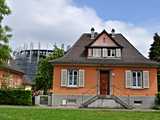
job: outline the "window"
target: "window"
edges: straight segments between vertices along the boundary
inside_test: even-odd
[[[135,87],[139,88],[140,87],[141,89],[142,85],[142,72],[140,71],[133,71],[132,74],[132,83],[133,87]]]
[[[67,99],[67,104],[70,105],[75,105],[76,103],[76,99]]]
[[[93,57],[101,57],[101,49],[99,48],[94,48],[93,51]]]
[[[136,100],[135,99],[134,104],[142,104],[142,101],[140,100]]]
[[[68,86],[74,86],[72,87],[77,86],[78,82],[78,71],[76,70],[68,70]]]
[[[149,88],[150,84],[149,73],[151,72],[147,71],[143,71],[141,70],[137,71],[133,70],[135,71],[127,70],[125,72],[125,82],[126,88],[132,88],[130,89],[134,88],[133,89],[139,88],[137,89],[142,88]]]
[[[109,57],[107,58],[113,57],[111,58],[121,57],[121,49],[119,48],[89,48],[88,51],[88,57],[94,57],[105,58]]]
[[[108,57],[115,57],[116,56],[116,52],[115,49],[108,49]]]
[[[85,79],[85,70],[81,69],[61,69],[61,86],[64,87],[84,87],[85,83],[84,85]]]

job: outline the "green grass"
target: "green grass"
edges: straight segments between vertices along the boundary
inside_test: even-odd
[[[65,109],[51,109],[33,108],[15,108],[5,107],[1,107],[0,110],[0,120],[160,120],[160,112],[144,112],[126,111],[114,111],[108,110],[110,111],[104,110],[83,110]]]

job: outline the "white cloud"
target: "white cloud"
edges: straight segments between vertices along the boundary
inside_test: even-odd
[[[109,20],[105,21],[100,18],[92,8],[86,7],[79,7],[75,6],[74,1],[70,0],[13,0],[8,2],[12,9],[12,15],[6,19],[8,24],[10,25],[13,30],[13,34],[14,36],[11,42],[13,49],[22,45],[25,43],[33,42],[37,45],[39,41],[43,47],[46,47],[48,43],[52,44],[56,43],[58,44],[65,43],[65,45],[72,44],[78,39],[83,32],[90,32],[90,29],[93,25],[98,32],[99,32],[106,28],[109,32],[113,26],[117,32],[121,32],[126,37],[147,57],[147,52],[149,48],[150,43],[152,42],[152,38],[153,34],[151,34],[144,28],[128,23],[121,21],[113,20]]]

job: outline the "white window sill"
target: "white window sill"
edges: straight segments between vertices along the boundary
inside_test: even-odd
[[[93,57],[89,56],[88,55],[88,59],[121,59],[121,57],[95,57],[91,56]]]
[[[77,88],[79,86],[75,85],[69,85],[66,87],[71,88]]]
[[[145,89],[142,87],[137,87],[134,86],[130,87],[130,89]]]

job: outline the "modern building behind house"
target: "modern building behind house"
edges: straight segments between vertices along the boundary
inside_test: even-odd
[[[110,34],[104,30],[99,34],[94,31],[94,28],[92,28],[90,33],[84,33],[65,55],[64,57],[52,61],[54,68],[54,74],[52,94],[52,106],[65,106],[88,107],[112,107],[110,108],[119,107],[130,108],[135,107],[148,108],[154,106],[156,93],[157,93],[157,63],[146,58],[142,54],[121,34],[117,33],[113,30]]]
[[[24,71],[25,74],[24,77],[27,83],[29,83],[33,84],[34,83],[33,79],[34,80],[36,73],[38,65],[39,60],[42,58],[44,58],[49,54],[53,52],[53,50],[43,49],[37,49],[31,48],[33,49],[27,49],[16,51],[14,53],[14,61],[13,59],[11,63],[14,67],[15,66]]]

